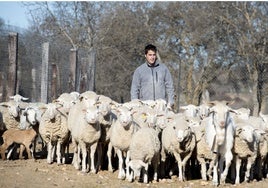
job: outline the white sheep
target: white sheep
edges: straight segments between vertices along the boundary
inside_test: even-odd
[[[79,98],[80,94],[79,93],[75,93],[74,92],[70,93],[62,93],[57,99],[56,98],[54,102],[55,102],[62,105],[64,108],[65,110],[66,108],[66,113],[68,113],[70,109],[75,103]]]
[[[32,126],[34,127],[26,130],[13,129],[11,128],[7,130],[6,130],[2,136],[3,140],[4,143],[0,146],[0,150],[2,159],[5,160],[5,153],[6,149],[14,143],[19,144],[22,146],[19,156],[20,159],[24,158],[22,157],[24,148],[25,146],[28,155],[28,159],[31,159],[33,156],[31,152],[30,147],[35,139],[37,135],[38,130],[38,126]]]
[[[142,101],[142,103],[153,109],[154,109],[158,111],[166,111],[168,107],[170,108],[171,107],[167,105],[167,102],[163,99],[158,99],[154,100],[148,100]]]
[[[246,169],[244,181],[248,182],[252,176],[252,167],[255,162],[257,155],[257,141],[254,133],[254,129],[251,125],[247,124],[236,124],[236,129],[234,143],[233,150],[235,166],[236,166],[236,174],[235,183],[238,184],[240,183],[240,176],[241,166],[242,160],[246,160]]]
[[[116,114],[112,111],[112,107],[114,103],[111,98],[108,97],[103,95],[99,95],[99,98],[97,104],[99,111],[101,115],[99,121],[101,128],[101,137],[100,137],[97,150],[98,154],[98,160],[97,164],[99,171],[102,167],[103,165],[103,150],[108,146],[107,154],[108,160],[108,169],[111,173],[113,171],[112,162],[112,146],[110,143],[111,126],[116,120]]]
[[[129,149],[130,160],[127,164],[127,168],[129,168],[130,166],[131,172],[128,178],[128,179],[131,183],[135,178],[140,178],[142,168],[143,169],[145,170],[143,180],[144,183],[148,183],[148,167],[152,164],[154,172],[154,179],[156,182],[158,177],[157,175],[158,167],[160,160],[160,152],[161,146],[160,141],[158,137],[158,132],[151,128],[147,128],[145,127],[140,129],[132,136]]]
[[[188,104],[190,105],[180,106],[180,111],[187,117],[196,117],[198,112],[198,106],[192,104]]]
[[[120,106],[122,107],[118,107],[117,118],[117,119],[113,125],[112,123],[110,139],[111,144],[114,148],[118,157],[118,162],[119,160],[118,166],[119,168],[118,179],[125,179],[127,173],[128,176],[129,175],[128,170],[127,168],[127,172],[125,172],[124,167],[124,162],[127,164],[129,160],[129,151],[130,141],[133,134],[137,131],[138,127],[133,120],[133,114],[130,109],[124,106]],[[123,154],[126,153],[126,157],[125,161],[124,161]]]
[[[261,129],[258,129],[254,128],[254,132],[257,139],[257,151],[256,168],[257,179],[262,180],[263,178],[267,178],[268,174],[267,153],[268,155],[268,137],[267,132]]]
[[[7,101],[9,102],[4,102],[0,103],[0,112],[2,117],[2,121],[0,121],[0,126],[2,131],[12,128],[17,129],[19,129],[20,121],[20,117],[21,109],[19,105],[19,103],[12,101]]]
[[[140,107],[144,105],[144,103],[139,99],[136,99],[132,100],[128,102],[126,102],[118,106],[122,106],[122,105],[130,109],[134,107]]]
[[[99,97],[95,92],[91,91],[87,91],[80,94],[78,100],[75,102],[74,106],[69,110],[72,110],[72,114],[79,114],[83,109],[83,111],[89,107],[96,105],[97,101],[98,101]],[[80,147],[79,149],[78,144],[75,144],[75,150],[78,154],[79,153],[78,155],[74,155],[72,163],[75,167],[77,169],[79,169],[80,168],[78,164],[80,164]],[[73,119],[73,122],[68,122],[68,128],[72,133],[72,128],[75,127],[71,124],[75,123],[76,125],[75,119]],[[75,157],[77,156],[78,158]]]
[[[48,103],[46,106],[46,110],[42,116],[41,119],[39,128],[39,132],[42,138],[45,142],[47,145],[47,149],[48,153],[47,158],[47,163],[50,164],[53,162],[55,149],[56,150],[57,160],[57,164],[60,164],[65,163],[65,154],[63,149],[69,140],[70,133],[69,132],[67,125],[67,115],[65,114],[66,110],[61,108],[63,107],[62,106],[56,103]]]
[[[140,106],[132,107],[131,109],[133,116],[133,121],[139,125],[141,127],[145,127],[154,126],[156,122],[157,118],[157,111],[153,109],[148,106],[146,106],[142,105],[144,106]]]
[[[76,169],[80,169],[80,149],[82,153],[82,172],[87,172],[87,153],[89,147],[90,149],[89,158],[91,166],[90,167],[90,173],[96,173],[96,169],[94,159],[94,157],[101,134],[101,128],[99,122],[99,118],[100,114],[98,109],[96,105],[89,106],[87,107],[88,104],[86,104],[88,100],[78,102],[70,109],[68,117],[68,126],[71,132],[72,140],[73,145],[74,143],[74,149],[73,164]]]
[[[250,117],[250,109],[248,108],[241,108],[233,110],[235,111],[235,114],[232,114],[233,118],[235,122],[237,121],[244,120],[248,120]]]
[[[263,171],[266,176],[267,176],[267,168],[268,170],[267,163],[266,159],[267,157],[267,140],[268,142],[267,134],[268,126],[266,117],[267,116],[261,113],[260,112],[259,117],[254,116],[250,116],[250,110],[246,108],[241,108],[234,111],[237,113],[233,115],[234,119],[236,125],[250,125],[253,127],[255,136],[257,141],[257,157],[255,161],[256,174],[258,179],[262,179],[263,177]]]
[[[212,162],[213,156],[212,152],[210,149],[209,145],[206,143],[205,134],[206,123],[207,119],[205,118],[201,120],[200,125],[201,126],[194,126],[193,129],[194,132],[196,137],[196,158],[199,163],[200,163],[201,169],[200,168],[201,176],[202,180],[207,180],[207,175],[210,179],[212,177],[211,174],[212,169],[213,165],[213,160]],[[208,165],[208,169],[207,167]]]
[[[185,119],[185,117],[181,116],[176,116],[178,117],[174,120],[163,129],[161,141],[162,141],[161,158],[162,162],[166,162],[166,154],[169,153],[173,155],[174,155],[178,165],[179,173],[179,178],[178,176],[179,181],[185,181],[185,167],[187,162],[191,156],[194,149],[196,145],[196,141],[195,136],[189,124]]]

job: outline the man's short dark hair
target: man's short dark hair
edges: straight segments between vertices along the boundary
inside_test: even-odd
[[[146,46],[145,47],[145,54],[147,54],[149,50],[154,51],[156,54],[157,50],[156,46],[155,46],[151,44],[150,44]]]

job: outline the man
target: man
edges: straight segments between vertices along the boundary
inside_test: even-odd
[[[146,100],[150,100],[163,99],[167,101],[168,107],[173,108],[174,102],[174,90],[172,77],[169,70],[168,70],[167,66],[161,63],[157,62],[157,49],[154,45],[150,44],[145,47],[145,54],[146,62],[138,67],[133,74],[133,78],[131,88],[131,100],[135,99]]]

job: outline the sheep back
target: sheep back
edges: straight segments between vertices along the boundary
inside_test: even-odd
[[[130,150],[130,159],[133,160],[141,160],[147,163],[147,162],[151,162],[151,161],[154,156],[159,154],[160,150],[160,140],[159,140],[157,132],[154,129],[150,128],[141,128],[135,133],[134,134],[131,140],[130,145],[129,152]]]

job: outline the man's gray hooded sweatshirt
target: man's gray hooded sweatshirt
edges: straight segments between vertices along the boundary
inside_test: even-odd
[[[131,100],[135,99],[146,100],[151,100],[162,99],[166,100],[166,102],[172,105],[174,104],[174,89],[173,84],[172,77],[168,69],[165,64],[154,62],[156,63],[152,66],[147,63],[145,63],[139,66],[135,71],[133,77],[131,88]]]

